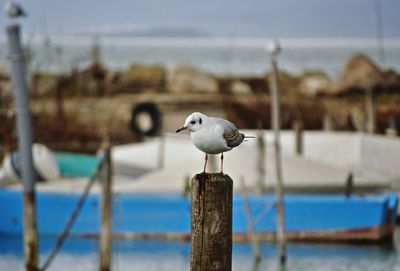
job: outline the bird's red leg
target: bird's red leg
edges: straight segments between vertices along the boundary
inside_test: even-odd
[[[208,155],[206,152],[205,157],[205,162],[204,166],[203,173],[206,173],[206,167],[208,159]]]
[[[224,157],[223,153],[221,153],[221,174],[223,174],[223,161]]]

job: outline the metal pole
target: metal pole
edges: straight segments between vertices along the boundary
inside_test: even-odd
[[[277,208],[277,222],[278,226],[277,233],[277,237],[279,248],[279,259],[281,264],[284,264],[286,261],[286,245],[284,224],[283,187],[283,180],[281,160],[280,132],[280,95],[278,87],[278,72],[277,57],[279,53],[280,49],[278,42],[274,42],[269,49],[271,54],[272,74],[271,90],[272,100],[271,114],[272,118],[272,125],[274,132],[274,140],[276,171],[276,176],[277,182],[276,186]]]
[[[16,104],[17,125],[19,149],[22,167],[23,190],[24,240],[25,268],[29,271],[38,270],[39,257],[38,254],[38,241],[36,223],[35,182],[37,178],[33,167],[32,150],[32,129],[29,105],[29,95],[26,80],[26,75],[24,65],[24,60],[21,48],[20,35],[20,29],[19,25],[11,25],[7,27],[7,32],[9,47],[9,54],[11,73],[11,78],[14,89]]]

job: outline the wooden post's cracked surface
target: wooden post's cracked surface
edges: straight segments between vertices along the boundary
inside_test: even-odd
[[[196,271],[231,270],[232,262],[232,200],[233,182],[229,175],[217,174],[198,174],[193,177],[191,184],[191,251],[190,266],[192,271]]]

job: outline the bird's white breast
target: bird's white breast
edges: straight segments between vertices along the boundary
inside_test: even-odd
[[[211,154],[217,154],[231,150],[232,148],[228,147],[226,141],[223,136],[223,130],[219,127],[213,126],[211,127],[204,127],[195,132],[191,132],[191,138],[194,145],[200,150],[206,153]]]

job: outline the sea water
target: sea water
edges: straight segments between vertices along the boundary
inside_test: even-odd
[[[400,252],[396,249],[400,244],[400,230],[398,228],[393,246],[369,245],[309,244],[288,244],[287,249],[288,260],[285,269],[280,268],[278,261],[277,246],[271,243],[260,243],[260,249],[262,260],[259,266],[254,266],[251,244],[233,244],[233,270],[240,271],[260,270],[277,271],[302,271],[306,270],[321,271],[338,271],[342,270],[351,271],[375,271],[379,270],[392,271],[400,270]],[[189,270],[190,244],[186,242],[145,240],[137,241],[118,240],[113,242],[112,270],[117,271],[131,270],[160,271],[166,270],[183,271]],[[98,254],[99,244],[98,240],[68,239],[48,270],[63,271],[73,270],[78,271],[98,270],[99,258]],[[18,237],[10,237],[0,236],[0,270],[23,271],[22,239]],[[40,242],[40,258],[42,263],[49,254],[55,242],[55,238],[41,237]]]
[[[37,37],[25,39],[25,45],[28,49],[29,71],[50,71],[67,72],[74,68],[81,68],[86,66],[92,61],[94,52],[96,49],[103,64],[112,69],[124,69],[133,64],[153,64],[171,67],[179,63],[188,63],[208,72],[224,75],[261,75],[270,70],[270,58],[265,46],[272,41],[267,39],[213,38],[203,39],[151,38],[107,37],[67,36],[54,36],[52,37]],[[389,39],[384,41],[384,46],[379,46],[375,39],[283,39],[280,41],[283,50],[279,58],[279,65],[281,69],[291,73],[298,74],[306,70],[320,70],[326,73],[334,79],[338,77],[343,69],[347,60],[356,53],[363,53],[367,55],[381,67],[400,70],[400,39]],[[5,41],[3,40],[0,47],[0,65],[6,65],[6,56]]]

